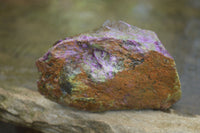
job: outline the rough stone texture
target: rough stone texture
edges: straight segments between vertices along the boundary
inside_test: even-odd
[[[117,22],[107,22],[97,31],[90,33],[85,33],[78,36],[70,37],[59,41],[42,57],[36,62],[36,64],[40,73],[40,79],[38,82],[39,91],[48,98],[65,105],[83,110],[92,111],[98,111],[132,109],[167,109],[178,100],[180,99],[181,94],[179,77],[176,71],[175,64],[173,59],[166,50],[154,32],[138,28],[121,21]]]
[[[159,111],[154,111],[148,110],[144,111],[110,111],[103,113],[92,113],[81,111],[73,110],[70,108],[62,106],[45,98],[37,92],[24,88],[12,88],[6,89],[0,88],[0,120],[4,121],[33,128],[41,131],[45,133],[64,133],[68,132],[71,133],[199,133],[200,129],[200,116],[193,116],[193,117],[177,115],[171,111],[171,113],[167,113]]]

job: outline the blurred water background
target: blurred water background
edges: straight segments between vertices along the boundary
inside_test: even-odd
[[[37,91],[36,83],[38,76],[37,70],[34,62],[45,53],[52,45],[55,41],[66,37],[75,35],[79,33],[90,31],[99,27],[107,20],[122,20],[130,24],[141,28],[155,31],[163,44],[169,52],[175,59],[182,86],[182,99],[171,108],[175,109],[178,112],[184,114],[200,114],[200,31],[200,0],[115,0],[35,0],[0,0],[0,87],[8,88],[13,87],[23,87]],[[36,131],[22,129],[19,132],[19,128],[4,123],[0,123],[0,133],[32,133]],[[9,128],[9,132],[3,132],[8,130]]]

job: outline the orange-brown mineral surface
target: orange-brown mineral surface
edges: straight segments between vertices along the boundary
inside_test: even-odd
[[[137,109],[166,109],[179,100],[181,96],[180,81],[175,67],[175,63],[173,59],[166,50],[154,32],[138,28],[121,21],[117,22],[107,22],[97,31],[90,33],[81,34],[77,36],[66,38],[57,42],[47,53],[36,62],[36,64],[40,73],[40,78],[38,82],[38,86],[39,92],[48,98],[64,105],[82,110],[97,112],[112,110]]]

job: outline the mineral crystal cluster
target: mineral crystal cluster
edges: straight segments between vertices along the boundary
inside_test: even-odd
[[[40,78],[38,82],[38,86],[39,92],[48,98],[61,104],[78,109],[87,111],[98,112],[110,110],[139,109],[168,109],[173,104],[180,99],[181,95],[180,82],[175,66],[174,59],[170,56],[154,32],[148,30],[144,30],[134,26],[132,26],[122,21],[114,22],[106,21],[100,29],[90,33],[85,33],[75,36],[66,38],[55,43],[53,47],[49,49],[47,53],[36,61],[37,66],[40,74]]]

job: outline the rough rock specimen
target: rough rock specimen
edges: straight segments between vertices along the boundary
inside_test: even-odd
[[[99,112],[109,110],[136,109],[167,109],[180,98],[181,94],[179,78],[175,67],[175,63],[173,59],[166,50],[154,32],[138,28],[121,21],[117,22],[111,22],[107,21],[99,30],[91,33],[80,34],[79,36],[70,37],[59,41],[42,57],[36,62],[36,64],[40,73],[40,79],[38,83],[39,92],[46,96],[48,98],[62,104],[83,110]]]

